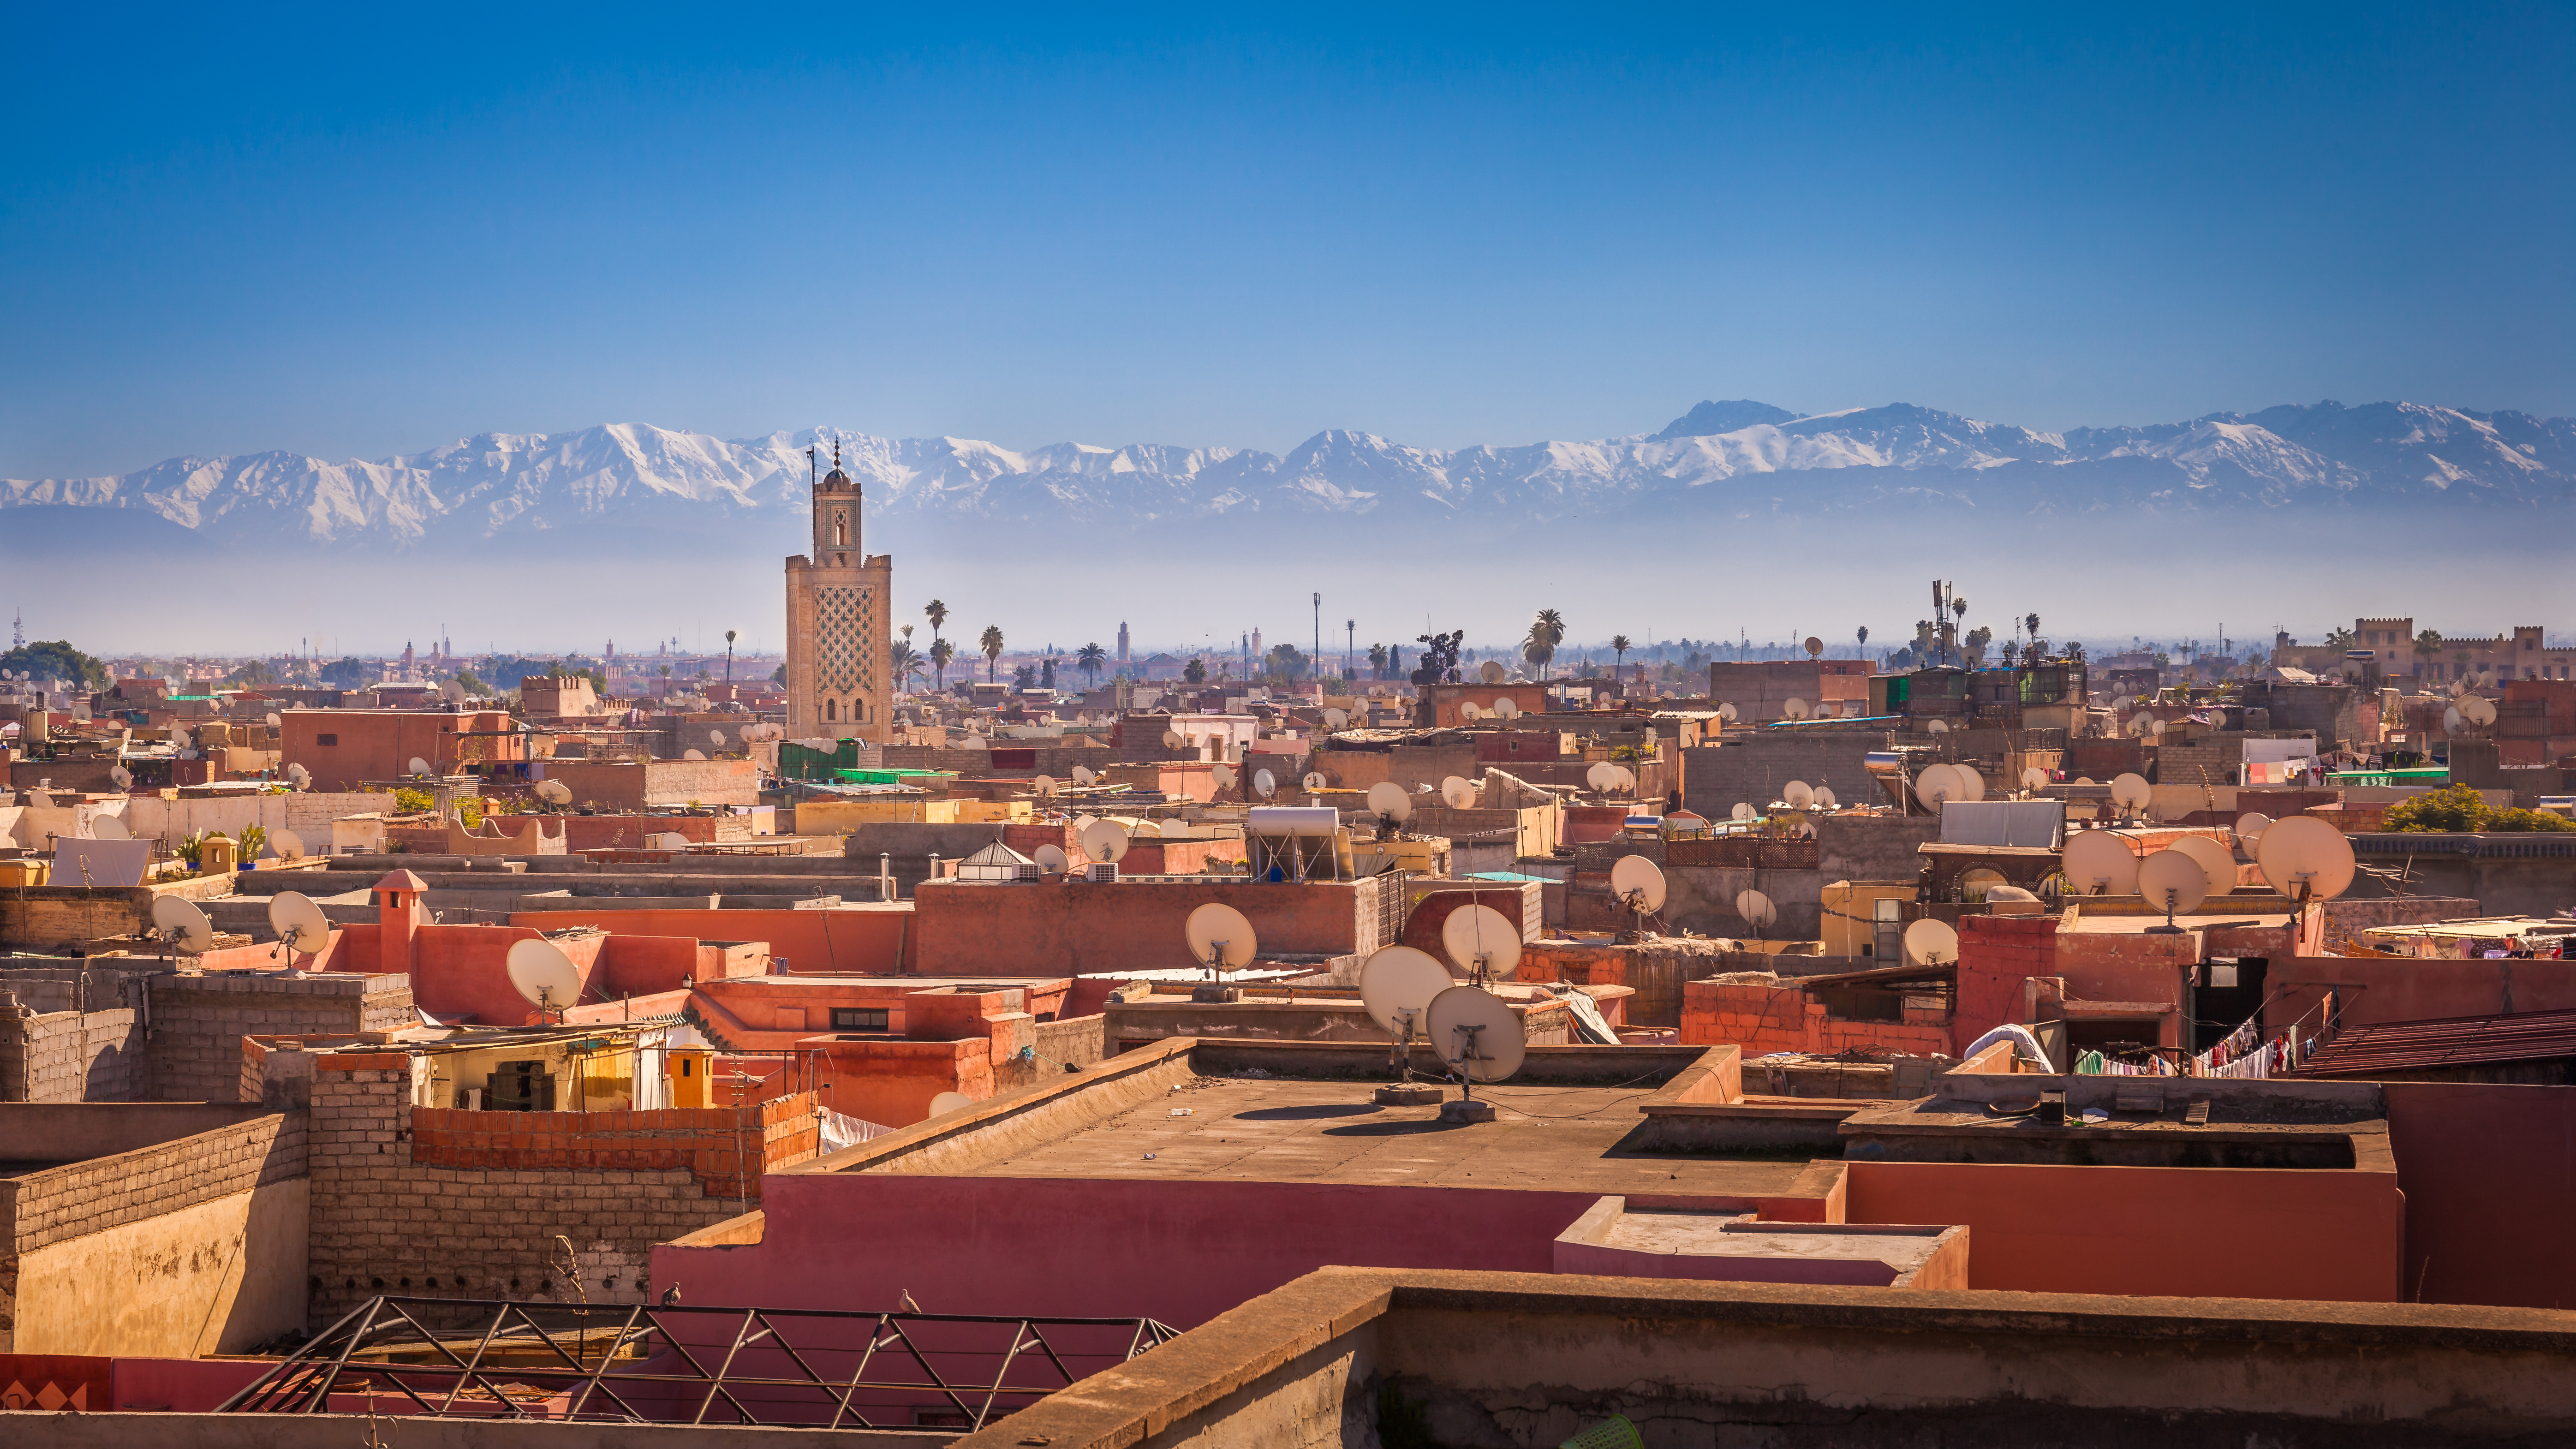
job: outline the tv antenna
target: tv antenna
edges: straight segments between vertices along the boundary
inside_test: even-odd
[[[1463,1089],[1460,1100],[1442,1104],[1441,1121],[1464,1123],[1493,1121],[1494,1109],[1490,1102],[1476,1102],[1472,1096],[1473,1084],[1500,1082],[1516,1073],[1526,1056],[1526,1033],[1520,1017],[1500,998],[1473,985],[1452,985],[1433,998],[1425,1014],[1432,1045]]]
[[[1802,811],[1811,808],[1814,802],[1814,789],[1801,780],[1792,780],[1783,787],[1782,800],[1788,809]]]
[[[1783,717],[1789,720],[1796,721],[1807,719],[1811,710],[1806,700],[1793,697],[1785,701],[1783,708]]]
[[[297,956],[310,958],[319,954],[329,940],[330,926],[320,906],[301,892],[283,891],[272,897],[267,909],[267,918],[285,953],[290,970],[303,971],[296,961]]]
[[[1098,779],[1097,773],[1089,767],[1078,764],[1072,767],[1071,776],[1076,787],[1088,789],[1096,784]]]
[[[1128,852],[1131,842],[1127,832],[1112,821],[1095,820],[1080,830],[1077,838],[1086,856],[1094,862],[1115,865]]]
[[[430,763],[424,758],[416,756],[410,759],[407,766],[407,773],[416,778],[428,778],[432,773]]]
[[[1621,857],[1614,865],[1609,878],[1612,893],[1630,914],[1629,928],[1617,939],[1629,943],[1644,934],[1645,919],[1660,912],[1666,900],[1666,884],[1662,871],[1651,859],[1637,854]]]
[[[1395,1082],[1377,1089],[1372,1100],[1379,1105],[1429,1105],[1440,1100],[1438,1087],[1414,1082],[1411,1059],[1415,1038],[1427,1035],[1427,1014],[1431,1001],[1455,984],[1447,967],[1426,952],[1398,944],[1375,951],[1362,966],[1358,985],[1363,1005],[1372,1020],[1395,1039],[1391,1067],[1398,1074]]]
[[[1508,719],[1517,717],[1521,711],[1516,701],[1507,695],[1498,699],[1492,708],[1492,712],[1497,718]]]
[[[134,776],[123,764],[112,766],[109,772],[109,778],[116,788],[121,791],[129,789],[134,780]]]
[[[1523,951],[1521,937],[1508,918],[1491,907],[1472,903],[1451,912],[1442,925],[1442,948],[1476,985],[1511,977]]]
[[[1222,984],[1225,973],[1250,966],[1257,952],[1257,939],[1251,924],[1239,910],[1219,902],[1209,902],[1195,908],[1185,922],[1185,936],[1195,961],[1211,974],[1208,982],[1193,989],[1192,1000],[1198,1003],[1226,1003],[1240,1000],[1240,989]]]
[[[571,960],[553,943],[540,939],[523,939],[511,945],[505,958],[505,971],[512,986],[522,997],[537,1008],[542,1021],[561,1022],[563,1011],[578,1000],[582,985],[580,972]]]
[[[1265,799],[1272,799],[1276,794],[1277,780],[1270,770],[1264,768],[1256,771],[1253,777],[1252,782],[1255,792]]]

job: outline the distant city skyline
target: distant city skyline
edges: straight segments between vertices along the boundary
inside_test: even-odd
[[[2565,163],[2576,14],[2560,6],[2338,8],[2163,8],[2152,13],[1839,11],[1817,18],[1707,10],[1637,22],[1553,12],[1151,19],[1126,32],[1094,15],[863,17],[836,12],[669,26],[577,13],[514,15],[508,46],[473,24],[424,28],[383,18],[34,12],[13,33],[35,64],[0,101],[9,141],[0,193],[0,477],[92,476],[184,455],[286,450],[347,459],[416,451],[494,428],[535,433],[641,418],[733,438],[829,416],[890,435],[1284,448],[1322,428],[1357,428],[1427,447],[1635,434],[1697,397],[1756,398],[1811,413],[1904,399],[2057,431],[2333,397],[2576,414],[2576,177]]]

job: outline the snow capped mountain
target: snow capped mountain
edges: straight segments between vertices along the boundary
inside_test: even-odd
[[[1429,450],[1357,431],[1322,431],[1282,456],[1240,449],[1059,443],[1023,452],[959,437],[890,439],[824,427],[734,440],[631,423],[549,435],[486,434],[406,457],[334,462],[280,452],[225,458],[180,458],[114,477],[0,481],[0,505],[139,510],[226,541],[412,545],[443,538],[509,541],[627,529],[707,536],[776,528],[802,501],[816,448],[826,462],[835,443],[881,519],[1086,532],[1252,518],[1271,528],[1361,518],[1412,526],[1467,519],[1503,528],[1616,517],[1666,524],[1930,507],[1995,516],[2249,507],[2562,506],[2576,498],[2576,420],[2393,403],[2300,405],[2177,423],[2043,433],[1903,403],[1802,416],[1761,402],[1703,402],[1659,432],[1612,439]]]

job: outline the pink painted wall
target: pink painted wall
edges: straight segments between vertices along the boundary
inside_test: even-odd
[[[2330,987],[2340,987],[2339,1004],[2345,1026],[2576,1008],[2576,960],[2423,960],[2408,958],[2322,956],[2272,961],[2266,987],[2273,997],[2265,1007],[2266,1026],[2278,1030],[2307,1015]]]
[[[2217,1169],[1853,1161],[1848,1164],[1848,1222],[1967,1225],[1972,1229],[1971,1287],[2027,1291],[2397,1302],[2405,1207],[2396,1175],[2382,1171]]]
[[[115,1409],[129,1411],[209,1412],[274,1366],[274,1360],[131,1358],[115,1358],[111,1365],[112,1396]]]
[[[2392,1151],[2406,1202],[2405,1295],[2423,1302],[2576,1309],[2576,1239],[2566,1231],[2567,1206],[2576,1200],[2576,1087],[2432,1083],[2386,1083]]]
[[[1080,1180],[813,1173],[772,1175],[764,1182],[765,1236],[760,1244],[706,1248],[655,1247],[654,1290],[679,1283],[688,1302],[850,1309],[886,1307],[905,1289],[929,1312],[1148,1316],[1187,1328],[1326,1264],[1552,1272],[1555,1238],[1598,1200],[1597,1194],[1415,1187],[1145,1180]]]
[[[1963,917],[1959,924],[1959,957],[1957,965],[1957,1005],[1952,1026],[1954,1040],[1963,1048],[1997,1025],[2023,1020],[2025,979],[2033,975],[2056,975],[2057,921],[2052,917],[2021,918],[1978,914]]]

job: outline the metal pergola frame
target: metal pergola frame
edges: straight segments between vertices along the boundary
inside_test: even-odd
[[[965,1419],[964,1433],[1070,1385],[1078,1378],[1047,1334],[1070,1329],[1124,1329],[1120,1363],[1174,1338],[1180,1331],[1148,1318],[1074,1318],[681,1306],[571,1304],[379,1296],[357,1307],[217,1408],[220,1413],[328,1414],[334,1392],[409,1401],[393,1412],[571,1422],[736,1424],[804,1428],[933,1428],[874,1423],[851,1402],[865,1389],[936,1396]],[[962,1351],[917,1343],[914,1330],[955,1323],[1009,1330],[1008,1344],[961,1352],[1000,1360],[988,1379],[951,1378],[935,1364]],[[790,1329],[828,1326],[864,1330],[864,1347],[790,1342]],[[764,1416],[735,1391],[794,1390],[795,1417]],[[698,1390],[693,1413],[683,1392],[649,1415],[623,1395],[643,1387]],[[775,1352],[798,1372],[793,1377],[738,1368],[745,1353]],[[847,1376],[825,1376],[812,1360],[856,1352],[859,1363]],[[1045,1385],[1010,1383],[1013,1369],[1023,1363],[1042,1363],[1053,1372]],[[426,1350],[417,1360],[396,1362],[359,1357],[399,1345]],[[544,1364],[487,1362],[497,1346],[548,1358]],[[569,1400],[559,1408],[524,1398],[529,1387]],[[917,1371],[917,1377],[891,1377],[881,1360]],[[470,1335],[475,1347],[463,1357],[450,1344]],[[1109,1352],[1067,1349],[1077,1358],[1108,1358]],[[640,1345],[651,1346],[643,1360],[619,1357]],[[423,1318],[457,1323],[440,1329]]]

